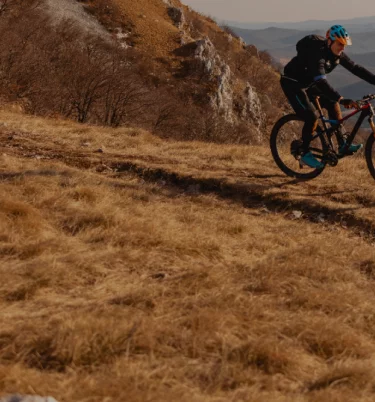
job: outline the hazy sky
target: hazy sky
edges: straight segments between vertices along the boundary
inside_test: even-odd
[[[375,15],[375,0],[301,0],[181,0],[184,4],[189,5],[194,9],[222,20],[248,22],[280,22],[301,21],[313,19],[325,20],[344,19]]]

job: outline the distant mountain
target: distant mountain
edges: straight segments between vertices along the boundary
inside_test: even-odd
[[[298,40],[305,35],[312,33],[321,34],[321,31],[316,31],[312,32],[308,31],[304,32],[299,30],[279,28],[272,27],[264,29],[258,30],[253,30],[231,27],[238,35],[242,37],[247,44],[252,44],[263,50],[270,50],[278,48],[289,47],[287,46],[295,45]]]
[[[325,35],[324,30],[301,30],[289,28],[270,27],[265,29],[252,30],[235,27],[231,27],[235,33],[242,37],[247,44],[252,44],[261,50],[265,50],[269,52],[274,59],[284,65],[292,58],[296,55],[296,43],[303,37],[309,34]],[[356,33],[352,34],[354,45],[346,50],[349,56],[357,63],[369,69],[375,73],[375,24],[373,31],[365,33]],[[343,68],[339,67],[333,73],[329,75],[329,80],[331,84],[346,96],[356,98],[361,97],[367,92],[371,92],[371,86],[364,83],[357,77],[351,74]],[[302,24],[306,26],[313,23],[310,21]],[[375,92],[375,88],[372,88],[372,92]],[[293,26],[297,24],[289,24]],[[365,21],[367,19],[360,19]]]
[[[253,30],[231,27],[235,33],[242,37],[247,44],[252,44],[262,50],[267,50],[273,57],[280,59],[291,58],[296,54],[295,47],[298,40],[309,34],[316,34],[325,36],[325,32],[317,29],[316,30],[304,31],[294,29],[278,28],[274,27],[258,30]],[[356,33],[352,34],[353,46],[348,49],[348,54],[362,54],[375,52],[375,26],[373,31],[365,33]]]
[[[361,33],[375,30],[375,15],[370,17],[365,17],[343,20],[333,20],[329,21],[315,20],[304,21],[300,22],[284,23],[269,22],[257,23],[250,22],[246,23],[231,21],[222,22],[228,25],[239,28],[255,30],[263,29],[271,27],[287,29],[303,30],[321,30],[326,31],[331,26],[335,24],[342,24],[352,33]]]
[[[357,82],[357,83],[345,86],[340,88],[340,93],[345,97],[349,97],[355,99],[361,99],[364,95],[372,93],[375,93],[375,87],[363,81],[362,81]]]
[[[352,59],[357,63],[371,69],[371,68],[375,68],[375,52],[369,52],[371,53],[359,54],[355,54],[351,55]]]
[[[309,34],[316,34],[321,35],[324,33],[320,31],[302,31],[291,29],[278,28],[272,27],[260,30],[253,30],[231,27],[236,34],[243,38],[246,43],[255,45],[259,49],[268,51],[274,58],[279,60],[286,59],[291,59],[296,54],[296,50],[295,46],[299,39]]]

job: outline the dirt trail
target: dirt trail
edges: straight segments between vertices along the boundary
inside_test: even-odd
[[[202,161],[201,165],[194,161],[177,164],[175,158],[158,155],[146,154],[140,155],[108,152],[104,153],[43,145],[29,139],[17,141],[3,133],[0,137],[3,146],[1,152],[41,160],[58,160],[67,165],[90,170],[112,177],[119,178],[124,172],[134,174],[148,182],[156,182],[165,186],[172,186],[184,192],[195,195],[211,193],[224,199],[231,200],[248,208],[263,208],[267,211],[289,215],[297,210],[303,214],[298,218],[321,224],[337,224],[373,242],[375,235],[375,220],[372,213],[375,206],[375,200],[360,187],[355,194],[352,187],[340,190],[329,185],[325,188],[315,182],[303,182],[286,178],[271,162],[260,164],[252,171],[243,169],[223,167],[215,168]],[[8,176],[2,175],[3,180]]]

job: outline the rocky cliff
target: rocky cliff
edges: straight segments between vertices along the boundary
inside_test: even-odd
[[[266,135],[267,129],[283,106],[284,101],[278,86],[278,74],[267,60],[262,59],[254,46],[248,46],[229,29],[219,27],[215,21],[194,11],[177,0],[58,0],[45,0],[41,3],[32,0],[38,13],[34,15],[19,6],[22,2],[15,0],[0,24],[4,36],[12,28],[15,42],[20,43],[27,37],[29,52],[46,58],[46,62],[40,62],[45,70],[38,82],[35,64],[27,66],[27,73],[21,74],[12,66],[7,65],[9,48],[4,44],[0,44],[0,64],[3,70],[14,70],[14,77],[9,76],[9,86],[2,92],[8,96],[16,88],[27,85],[33,88],[29,91],[17,91],[16,99],[24,103],[32,113],[58,113],[82,122],[88,121],[109,125],[130,124],[143,125],[161,135],[184,139],[199,139],[224,142],[260,142]],[[25,32],[25,25],[39,25],[42,14],[48,16],[49,22],[38,31],[40,36]],[[73,71],[68,65],[71,58],[78,60],[81,73]],[[35,95],[43,85],[50,87],[43,89],[49,104],[42,103],[42,95]],[[25,20],[21,23],[12,24],[12,12]],[[51,88],[52,84],[59,93],[51,103]],[[18,64],[33,63],[19,54]],[[82,49],[81,42],[87,43],[86,50]],[[75,84],[69,89],[66,82]],[[35,76],[26,77],[33,70]],[[64,80],[56,83],[56,76]]]

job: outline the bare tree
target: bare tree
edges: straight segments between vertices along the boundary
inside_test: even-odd
[[[120,77],[114,75],[106,87],[104,95],[104,114],[103,123],[115,127],[119,126],[122,123],[128,123],[144,110],[149,103],[147,96],[148,92],[143,83],[133,75],[134,76]]]

